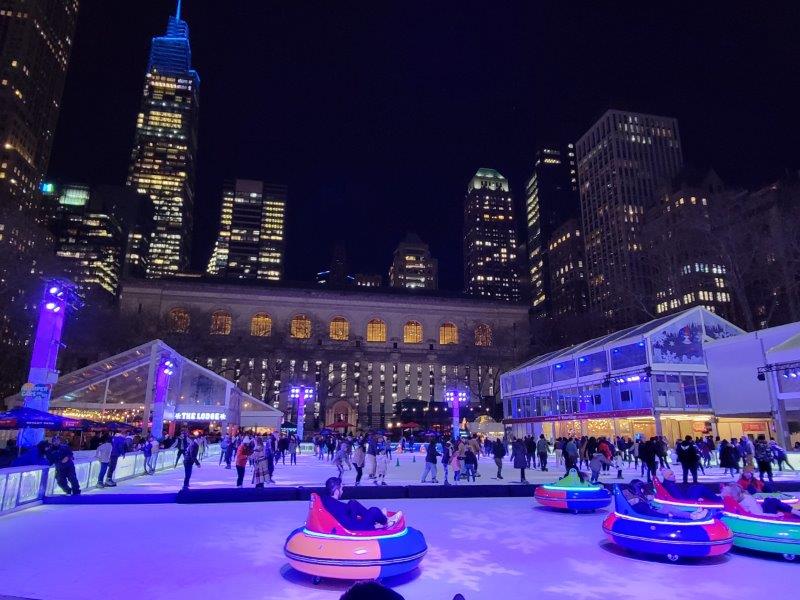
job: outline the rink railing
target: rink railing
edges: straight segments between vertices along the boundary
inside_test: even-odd
[[[0,515],[38,505],[45,496],[62,495],[65,493],[56,484],[54,467],[48,466],[32,465],[0,469]],[[75,464],[76,474],[82,491],[96,488],[101,465],[97,459],[93,458],[94,452],[78,452],[76,456]],[[114,475],[114,481],[120,481],[144,475],[145,458],[141,451],[127,453],[118,459]],[[156,471],[174,470],[177,454],[177,449],[165,449],[159,451],[156,458]],[[210,444],[202,460],[218,459],[220,452],[219,444]]]

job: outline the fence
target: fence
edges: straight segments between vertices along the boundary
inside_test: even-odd
[[[0,469],[0,515],[39,504],[44,496],[65,494],[55,482],[55,467],[33,465]],[[119,458],[114,475],[115,482],[143,475],[145,458],[141,452],[131,452]],[[100,469],[100,462],[93,458],[82,458],[79,452],[75,464],[76,474],[82,490],[97,488],[97,480]],[[166,449],[158,452],[156,460],[156,471],[162,471],[175,468],[177,449]],[[204,459],[219,458],[219,444],[212,444],[207,449]]]

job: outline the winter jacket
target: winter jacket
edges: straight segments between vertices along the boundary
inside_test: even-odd
[[[365,463],[365,453],[361,445],[358,445],[353,452],[352,457],[352,463],[354,466],[362,468]]]
[[[112,444],[109,442],[105,442],[98,447],[96,451],[96,457],[99,462],[104,463],[109,463],[112,450]]]
[[[696,447],[693,441],[684,441],[677,446],[677,454],[678,460],[683,466],[691,468],[698,465],[700,457]]]
[[[434,464],[438,463],[437,462],[437,458],[439,454],[436,450],[435,443],[432,442],[428,444],[426,452],[426,462]]]
[[[522,469],[527,468],[527,463],[526,452],[524,444],[521,440],[515,440],[512,445],[512,452],[513,468]]]
[[[613,463],[600,452],[596,452],[592,457],[589,462],[589,466],[592,471],[600,471],[603,464],[610,465]]]
[[[507,453],[506,446],[500,440],[496,440],[492,446],[492,451],[494,458],[499,459],[504,458]]]
[[[537,453],[542,454],[549,452],[549,444],[545,438],[541,438],[537,441],[536,448]]]
[[[754,455],[756,460],[760,462],[771,462],[773,458],[773,454],[769,447],[768,443],[764,440],[758,440],[755,445]]]
[[[121,457],[125,455],[127,447],[127,443],[124,437],[120,435],[115,435],[112,439],[111,443],[112,445],[111,456]]]

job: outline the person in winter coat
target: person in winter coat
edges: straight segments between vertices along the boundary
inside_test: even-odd
[[[594,453],[594,454],[589,462],[589,467],[591,471],[591,483],[597,483],[601,469],[605,465],[610,466],[612,463],[603,453],[598,451]]]
[[[244,478],[245,470],[251,452],[251,448],[249,444],[243,442],[238,445],[235,459],[235,463],[237,474],[237,480],[236,487],[242,487]]]
[[[524,441],[526,450],[527,462],[527,467],[530,468],[533,462],[533,468],[537,467],[535,463],[536,459],[536,442],[532,436],[525,436]]]
[[[505,444],[499,439],[496,439],[492,445],[492,452],[497,469],[497,479],[503,479],[502,474],[502,463],[503,459],[507,453]]]
[[[451,457],[452,445],[450,441],[447,441],[443,446],[441,460],[442,465],[444,474],[443,481],[443,485],[449,485],[448,476],[450,460]]]
[[[183,457],[184,470],[185,474],[182,490],[188,490],[191,477],[194,466],[201,467],[199,459],[200,446],[197,440],[189,437],[189,442]]]
[[[365,466],[369,478],[374,480],[377,463],[377,439],[374,434],[369,437],[367,442]]]
[[[255,447],[250,457],[253,466],[252,481],[256,488],[264,488],[264,483],[268,478],[268,468],[264,442],[262,438],[256,437]]]
[[[453,471],[453,480],[454,484],[458,484],[460,480],[461,466],[461,460],[460,451],[457,449],[452,452],[452,455],[450,461],[450,466]]]
[[[511,460],[512,458],[514,468],[520,469],[520,483],[528,483],[525,477],[525,471],[527,464],[526,450],[524,444],[521,440],[514,438],[512,444],[512,453]]]
[[[298,443],[296,438],[293,434],[289,439],[288,443],[288,447],[287,449],[289,453],[290,457],[290,465],[297,465],[297,455]]]
[[[379,484],[384,486],[387,485],[385,479],[388,468],[388,444],[383,444],[380,448],[377,456],[376,473],[377,477],[374,481],[375,485]]]
[[[50,463],[54,465],[57,485],[68,495],[80,495],[81,491],[75,468],[73,452],[67,443],[56,436],[47,452],[47,457]]]
[[[189,439],[187,431],[183,431],[176,439],[172,447],[177,449],[175,466],[176,468],[182,456],[184,456],[187,447],[189,443]],[[119,433],[114,436],[117,437],[117,435],[122,436]],[[124,455],[124,452],[121,454]]]
[[[640,443],[638,452],[643,467],[647,474],[647,481],[651,482],[653,477],[655,477],[657,466],[657,437],[651,437],[647,442]]]
[[[724,469],[723,474],[729,474],[733,477],[740,472],[740,456],[737,444],[728,443],[728,440],[722,440],[719,447],[719,460],[720,466]]]
[[[788,458],[786,451],[773,440],[769,442],[770,449],[780,471],[783,471],[782,465],[786,462],[787,467],[793,471],[795,470],[793,466],[789,463]]]
[[[568,473],[573,468],[577,466],[579,455],[577,446],[573,438],[569,438],[564,447],[563,451],[566,471]]]
[[[428,444],[426,451],[425,467],[422,476],[421,482],[425,484],[428,473],[432,473],[432,483],[438,483],[436,476],[437,474],[437,458],[439,454],[436,449],[435,441],[431,439]]]
[[[764,475],[766,474],[770,483],[773,482],[772,466],[773,454],[771,450],[764,434],[759,434],[754,447],[754,455],[759,473],[759,477],[762,482],[764,481]]]
[[[691,471],[693,483],[697,484],[697,478],[698,466],[700,462],[700,455],[691,436],[687,435],[677,448],[677,457],[682,466],[683,478],[683,484],[688,483],[688,475]]]
[[[469,445],[465,451],[464,460],[464,464],[466,476],[468,482],[471,475],[473,483],[476,479],[476,472],[478,460],[476,455],[471,447]]]
[[[547,471],[547,460],[549,452],[550,445],[546,438],[544,434],[540,434],[539,438],[536,444],[536,452],[539,460],[539,464],[542,472]]]
[[[359,486],[362,477],[366,454],[363,444],[357,440],[355,443],[355,448],[352,455],[352,464],[356,471],[355,486]]]
[[[112,449],[112,445],[107,437],[102,437],[103,441],[98,447],[96,451],[96,457],[100,464],[100,470],[98,475],[97,486],[100,487],[105,487],[105,478],[108,468]]]
[[[230,436],[226,434],[220,441],[220,455],[218,465],[219,467],[225,459],[227,448],[231,446],[231,440]],[[229,469],[229,462],[228,467]]]

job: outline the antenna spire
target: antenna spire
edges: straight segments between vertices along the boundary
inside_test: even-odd
[[[175,13],[176,20],[180,20],[181,16],[181,8],[182,0],[177,0],[176,11],[176,15]]]

